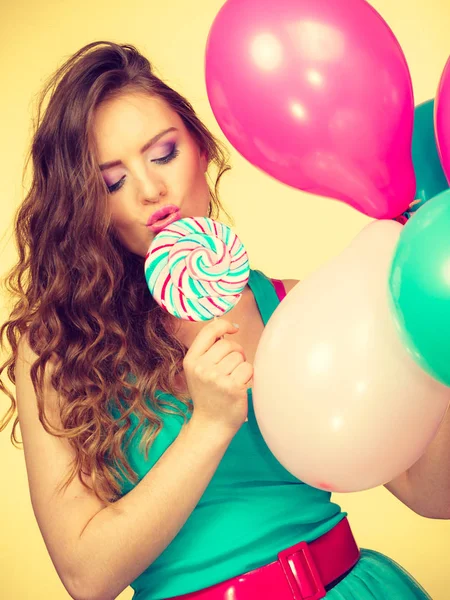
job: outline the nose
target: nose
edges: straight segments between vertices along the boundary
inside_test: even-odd
[[[161,197],[165,196],[167,193],[167,188],[163,179],[156,174],[148,172],[138,179],[137,184],[138,193],[140,202],[144,204],[149,204],[158,203]]]

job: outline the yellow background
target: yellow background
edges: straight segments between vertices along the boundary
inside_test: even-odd
[[[32,103],[44,80],[66,58],[85,44],[99,39],[134,44],[149,57],[165,80],[187,97],[212,131],[224,139],[209,107],[203,73],[205,43],[209,28],[223,0],[176,0],[152,2],[89,0],[48,0],[43,3],[27,0],[2,5],[0,69],[1,76],[0,115],[2,143],[0,147],[1,192],[0,201],[0,276],[15,260],[15,248],[11,238],[11,223],[14,211],[22,198],[21,178],[24,154],[29,142]],[[252,265],[275,277],[303,278],[346,247],[369,219],[338,202],[311,196],[287,187],[259,171],[232,150],[233,170],[222,179],[221,196],[236,221],[235,229],[247,248]],[[450,522],[425,519],[416,515],[381,487],[367,492],[334,496],[349,513],[352,525],[360,545],[381,551],[398,561],[424,585],[435,600],[450,599]],[[13,448],[9,440],[10,426],[0,437],[0,598],[19,600],[55,600],[69,597],[54,569],[35,521],[30,502],[23,453]],[[441,73],[450,51],[450,3],[446,0],[372,0],[373,4],[393,29],[406,55],[414,83],[416,105],[434,96]],[[7,298],[1,297],[0,323],[6,318]],[[5,397],[0,397],[0,413],[4,413],[9,403]],[[129,588],[118,597],[122,599],[132,598]]]

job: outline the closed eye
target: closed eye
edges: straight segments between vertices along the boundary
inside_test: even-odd
[[[158,159],[154,159],[150,162],[160,165],[163,165],[168,163],[174,159],[179,155],[179,151],[174,143],[171,152],[165,156]],[[125,174],[119,181],[107,187],[109,193],[113,193],[119,190],[123,185],[125,181],[126,177]]]

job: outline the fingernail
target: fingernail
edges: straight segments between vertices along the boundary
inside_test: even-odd
[[[233,326],[237,328],[239,328],[239,325],[237,323],[233,323]]]

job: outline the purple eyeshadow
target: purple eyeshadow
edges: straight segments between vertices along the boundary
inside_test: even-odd
[[[161,150],[156,157],[157,158],[162,158],[166,156],[172,152],[174,148],[175,144],[175,142],[168,142],[159,147],[160,151]]]
[[[159,160],[173,153],[176,143],[175,141],[170,141],[163,144],[159,146],[157,146],[158,152],[154,154],[151,160]],[[106,173],[103,175],[106,185],[110,187],[116,184],[123,176],[123,174],[119,176],[115,170],[116,176]]]

